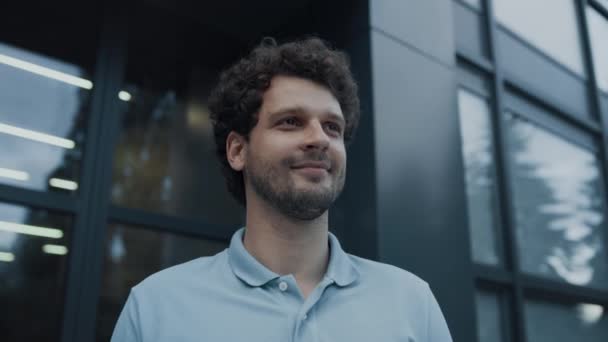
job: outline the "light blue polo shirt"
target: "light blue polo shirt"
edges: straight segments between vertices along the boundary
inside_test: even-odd
[[[242,240],[245,227],[233,234],[229,248],[211,257],[203,257],[164,270],[149,277],[133,288],[115,327],[111,342],[235,342],[239,341],[256,342],[369,342],[373,341],[392,342],[448,342],[452,341],[442,313],[427,283],[414,275],[399,268],[357,257],[344,252],[335,236],[329,232],[330,259],[326,274],[307,299],[303,298],[293,275],[278,275],[259,263],[244,247]]]

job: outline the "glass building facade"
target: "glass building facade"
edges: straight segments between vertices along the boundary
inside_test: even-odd
[[[608,338],[607,309],[608,234],[606,184],[606,125],[608,117],[603,80],[607,35],[602,33],[608,20],[608,13],[600,2],[571,0],[549,1],[513,1],[493,0],[484,2],[483,6],[471,6],[468,1],[455,2],[455,35],[460,36],[472,33],[478,42],[457,39],[458,99],[466,177],[470,235],[475,273],[478,341],[599,341]]]
[[[317,0],[250,2],[238,0],[207,2],[143,0],[126,2],[58,3],[40,4],[34,12],[29,4],[13,3],[0,13],[0,305],[0,341],[108,341],[130,288],[154,272],[191,259],[214,254],[226,248],[233,232],[244,224],[244,211],[226,190],[216,156],[206,99],[220,72],[269,34],[281,40],[316,34],[348,52],[361,93],[362,117],[354,143],[348,147],[349,169],[344,192],[330,213],[330,227],[348,252],[408,269],[428,281],[442,307],[455,341],[535,342],[540,341],[608,341],[608,6],[605,0],[430,0],[417,2],[366,0],[324,2]]]

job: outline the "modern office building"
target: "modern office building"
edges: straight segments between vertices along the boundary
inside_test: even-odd
[[[206,98],[220,71],[268,35],[282,40],[314,33],[348,52],[361,90],[362,116],[358,134],[350,148],[346,189],[330,214],[331,229],[350,253],[405,268],[429,282],[441,306],[455,341],[504,342],[608,341],[608,0],[280,0],[254,1],[135,0],[92,2],[9,2],[0,10],[0,341],[107,341],[130,288],[150,274],[175,264],[224,250],[232,233],[244,223],[243,209],[227,194],[215,155]]]

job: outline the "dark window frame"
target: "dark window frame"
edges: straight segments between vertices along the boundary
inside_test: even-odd
[[[509,93],[519,96],[531,106],[536,106],[555,117],[550,120],[541,120],[527,113],[523,113],[526,118],[553,133],[557,131],[560,136],[581,146],[581,137],[573,139],[568,131],[575,131],[589,137],[582,140],[591,140],[595,151],[599,159],[602,176],[604,180],[604,197],[608,196],[608,125],[608,110],[601,109],[602,94],[595,81],[595,75],[592,63],[588,28],[584,10],[587,5],[592,6],[608,18],[608,11],[593,0],[575,0],[576,18],[578,23],[586,80],[588,108],[592,118],[588,119],[575,114],[571,108],[566,108],[550,96],[536,92],[523,80],[513,77],[506,72],[497,45],[497,36],[503,32],[510,32],[499,25],[495,18],[492,0],[485,0],[485,16],[490,52],[490,59],[460,49],[456,51],[457,58],[485,72],[492,79],[493,86],[491,100],[494,121],[493,134],[495,138],[497,174],[499,173],[497,194],[500,198],[503,233],[507,269],[473,263],[474,278],[478,288],[495,292],[501,299],[504,326],[503,331],[505,341],[526,341],[526,323],[524,319],[524,301],[529,298],[534,299],[548,299],[556,302],[575,301],[585,302],[608,306],[608,291],[573,285],[526,274],[520,270],[514,227],[513,193],[509,186],[510,175],[508,170],[509,160],[506,141],[507,135],[504,119],[504,113],[509,110],[518,115],[522,114],[521,105],[514,104]],[[547,59],[547,63],[560,64],[535,47],[530,48]],[[608,246],[608,230],[604,234],[604,246]],[[457,86],[469,88],[468,84],[459,80]],[[587,147],[591,146],[583,141],[583,146]],[[522,42],[525,46],[531,46],[526,42]]]

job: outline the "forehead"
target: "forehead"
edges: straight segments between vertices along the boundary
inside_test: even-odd
[[[261,110],[261,114],[266,113],[270,113],[293,107],[301,108],[312,113],[333,113],[342,116],[342,112],[338,101],[333,95],[328,88],[320,84],[304,78],[279,75],[272,78],[270,86],[263,95],[263,101]]]

